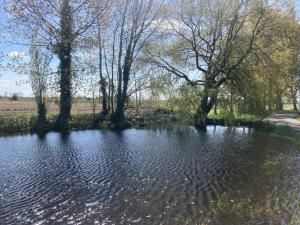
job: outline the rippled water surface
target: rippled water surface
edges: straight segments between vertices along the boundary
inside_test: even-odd
[[[142,130],[130,129],[118,132],[108,131],[86,131],[72,132],[69,136],[63,137],[57,133],[49,133],[44,138],[34,135],[0,138],[0,224],[150,224],[280,224],[297,223],[299,218],[300,180],[300,151],[288,141],[277,137],[243,128],[208,127],[207,132],[199,132],[193,129],[173,130]]]

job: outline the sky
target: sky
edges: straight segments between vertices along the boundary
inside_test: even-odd
[[[21,93],[25,97],[31,97],[32,95],[32,91],[30,86],[28,82],[28,77],[24,75],[19,75],[13,72],[5,71],[0,69],[0,96],[10,96],[14,93]],[[0,52],[2,51],[3,53],[7,55],[18,51],[24,51],[24,47],[13,45],[4,44],[0,42]],[[300,21],[300,0],[295,0],[296,4],[296,7],[297,15]],[[0,8],[0,21],[5,24],[6,17],[1,7]],[[0,30],[0,35],[6,35],[2,33],[1,32]]]
[[[28,83],[28,77],[19,75],[13,72],[7,71],[5,71],[0,69],[0,96],[10,96],[14,93],[21,93],[26,97],[32,96],[32,92],[31,87]],[[3,52],[4,55],[8,55],[14,53],[12,52],[22,51],[23,47],[18,46],[14,45],[1,43],[1,39],[0,42],[0,52]],[[0,20],[2,24],[5,23],[6,17],[1,7],[0,8]],[[0,39],[5,34],[0,31]]]

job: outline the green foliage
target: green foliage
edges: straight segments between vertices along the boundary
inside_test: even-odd
[[[273,22],[263,33],[265,34],[256,41],[255,50],[255,54],[250,55],[245,59],[245,63],[241,64],[232,75],[232,81],[227,83],[223,91],[224,96],[228,96],[228,92],[233,95],[232,100],[238,111],[244,113],[263,114],[267,111],[282,110],[284,101],[288,101],[295,100],[297,91],[299,90],[299,85],[295,78],[299,75],[299,57],[300,47],[298,38],[299,34],[299,26],[295,20],[294,14],[288,14],[281,11],[271,9],[267,11],[267,15]]]
[[[201,97],[202,91],[202,87],[198,86],[192,86],[185,84],[183,84],[176,90],[177,94],[175,95],[171,95],[167,103],[167,107],[177,113],[184,114],[182,115],[187,115],[193,113],[195,113],[199,105],[199,104]]]
[[[57,120],[58,114],[56,113],[49,114],[47,117],[47,121],[43,124],[39,124],[37,118],[38,118],[36,113],[26,113],[20,112],[12,114],[7,112],[2,112],[0,115],[0,134],[16,134],[26,132],[46,132],[54,129],[56,120]],[[94,129],[94,115],[89,113],[77,113],[72,115],[70,122],[70,129],[76,130],[85,129]]]
[[[208,115],[208,119],[213,122],[217,124],[224,124],[228,126],[246,125],[250,125],[257,122],[262,120],[263,118],[263,116],[256,115],[250,114],[235,114],[229,113],[225,114],[221,113],[215,114],[212,112],[209,114]]]
[[[17,132],[18,133],[27,132],[30,130],[30,126],[31,127],[35,117],[35,114],[31,113],[13,113],[15,114],[9,113],[1,113],[0,116],[0,133],[6,134],[9,133],[13,133]]]
[[[99,124],[99,128],[104,129],[112,128],[113,127],[113,123],[112,125],[111,121],[104,119],[105,120],[101,120]]]

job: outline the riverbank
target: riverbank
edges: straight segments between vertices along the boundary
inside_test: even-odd
[[[0,113],[0,136],[14,135],[28,133],[44,133],[55,130],[55,122],[57,118],[58,114],[49,114],[47,117],[47,122],[41,126],[36,123],[37,119],[37,115],[35,113],[21,112],[16,113]],[[94,116],[92,114],[80,113],[76,113],[78,114],[73,114],[69,124],[71,130],[93,129]]]
[[[291,127],[283,123],[274,124],[272,119],[275,115],[267,117],[245,114],[232,115],[216,114],[208,114],[207,125],[238,126],[243,126],[252,127],[264,131],[272,132],[277,135],[286,136],[293,139],[300,138],[300,121],[296,120],[299,125],[299,131],[297,128],[297,132]],[[37,116],[36,113],[28,112],[11,112],[9,113],[0,113],[0,136],[15,135],[27,133],[44,133],[55,130],[55,124],[58,114],[56,113],[52,113],[47,116],[47,122],[42,127],[36,125],[36,120]],[[174,125],[185,126],[193,126],[192,115],[182,115],[163,109],[157,109],[150,112],[149,111],[139,112],[132,112],[127,113],[128,127],[139,128],[169,127]],[[73,113],[69,125],[71,130],[102,129],[114,129],[110,116],[104,117],[99,116],[101,115],[83,112],[81,113]],[[292,115],[290,114],[278,114],[281,115]]]
[[[41,126],[36,124],[37,118],[36,113],[28,112],[2,112],[0,115],[0,136],[13,135],[27,133],[43,133],[55,130],[55,124],[58,114],[54,113],[48,114],[46,123]],[[158,110],[139,112],[127,112],[128,127],[143,128],[163,127],[167,127],[173,124],[183,125],[193,125],[192,119],[193,115],[180,115],[164,109],[156,109]],[[98,114],[87,113],[83,112],[84,113],[73,113],[69,125],[71,130],[100,129],[114,129],[110,116],[102,117]],[[242,115],[231,117],[225,115],[219,114],[218,115],[210,114],[207,121],[207,125],[241,126],[250,126],[255,122],[262,121],[261,117],[249,115]]]

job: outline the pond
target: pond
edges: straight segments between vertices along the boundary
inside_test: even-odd
[[[171,224],[218,224],[222,225],[233,224],[300,224],[300,150],[287,140],[246,128],[230,128],[219,126],[209,126],[206,132],[200,132],[192,128],[173,130],[129,129],[117,132],[111,131],[76,131],[65,137],[57,133],[50,133],[42,137],[31,135],[0,138],[0,224]]]

